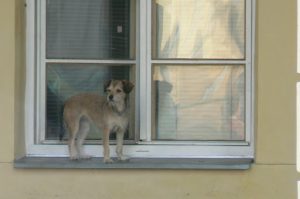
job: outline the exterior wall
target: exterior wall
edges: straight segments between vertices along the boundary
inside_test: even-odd
[[[256,83],[256,161],[250,170],[242,171],[190,170],[37,170],[13,169],[13,161],[15,157],[21,155],[24,148],[23,135],[24,118],[22,118],[24,93],[24,47],[22,43],[24,35],[23,23],[24,17],[22,0],[1,0],[0,13],[0,86],[0,124],[1,128],[0,151],[0,198],[44,199],[57,198],[71,199],[82,198],[131,198],[151,198],[180,199],[184,198],[225,199],[280,199],[284,198],[291,199],[296,198],[297,181],[300,177],[296,170],[296,132],[296,82],[300,80],[300,76],[296,74],[296,0],[283,1],[279,0],[257,0]]]

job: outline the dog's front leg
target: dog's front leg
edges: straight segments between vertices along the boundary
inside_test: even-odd
[[[117,140],[117,144],[116,151],[118,158],[119,161],[126,161],[130,158],[128,157],[123,155],[123,140],[125,131],[120,129],[120,130],[117,131],[116,136]]]
[[[113,161],[110,157],[109,141],[109,139],[110,129],[108,128],[104,128],[103,131],[103,157],[104,155],[103,162],[106,163],[112,163]]]

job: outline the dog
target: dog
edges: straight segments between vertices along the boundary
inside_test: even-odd
[[[104,163],[111,163],[114,161],[110,158],[109,141],[109,136],[111,132],[116,132],[117,145],[116,150],[118,160],[125,161],[129,158],[123,155],[123,140],[124,134],[128,128],[129,118],[129,113],[128,94],[132,91],[134,84],[127,80],[110,80],[104,84],[104,91],[106,92],[106,96],[102,96],[95,94],[88,93],[76,95],[70,98],[65,102],[63,110],[63,119],[64,125],[69,134],[69,141],[68,141],[70,160],[87,159],[92,157],[84,153],[82,145],[90,129],[90,122],[94,122],[97,127],[103,129],[103,159]]]

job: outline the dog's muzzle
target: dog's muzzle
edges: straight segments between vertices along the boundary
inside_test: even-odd
[[[113,101],[113,95],[109,95],[108,97],[109,101]]]

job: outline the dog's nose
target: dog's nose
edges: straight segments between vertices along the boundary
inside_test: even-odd
[[[113,95],[109,95],[109,100],[113,100]]]

